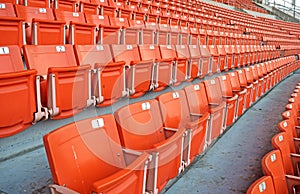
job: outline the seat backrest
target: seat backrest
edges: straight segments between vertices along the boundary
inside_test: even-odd
[[[185,91],[189,107],[190,113],[199,114],[201,114],[200,115],[208,112],[209,111],[209,107],[207,98],[204,84],[202,83],[198,83],[200,84],[196,84],[188,86],[185,87],[184,90]]]
[[[218,79],[216,78],[212,79],[203,81],[205,88],[208,101],[208,103],[213,105],[217,105],[221,104],[223,100],[222,97],[222,93],[220,83]]]
[[[158,102],[159,100],[160,110],[163,117],[164,126],[166,127],[173,128],[177,129],[182,127],[187,128],[187,123],[191,122],[190,121],[190,115],[187,102],[186,96],[184,91],[182,90],[177,90],[179,91],[169,92],[165,93],[157,97]]]
[[[26,23],[31,23],[33,18],[36,18],[46,20],[54,21],[55,19],[51,8],[47,8],[29,7],[21,5],[15,5],[16,11],[17,16],[20,18],[24,18]]]
[[[272,140],[272,144],[274,148],[280,150],[281,155],[283,162],[286,174],[293,175],[294,175],[294,172],[292,162],[290,157],[291,151],[289,146],[288,136],[284,131],[273,136]]]
[[[163,128],[163,122],[159,107],[158,101],[154,100],[148,100],[131,104],[127,106],[121,108],[115,112],[115,116],[117,123],[119,131],[121,141],[123,146],[130,149],[139,150],[146,150],[154,148],[155,144],[158,144],[166,139]]]
[[[286,120],[284,120],[280,122],[279,121],[277,128],[278,126],[279,131],[287,133],[286,134],[287,138],[289,142],[290,151],[293,153],[296,153],[295,144],[294,145],[294,140],[293,140],[296,134],[296,132],[291,123],[290,119],[284,118]],[[285,111],[285,112],[281,114],[286,114],[286,116],[290,115],[290,113],[289,111]]]
[[[93,24],[97,26],[101,25],[106,26],[110,26],[109,16],[105,15],[97,15],[85,14],[86,22],[90,24]]]
[[[218,51],[219,55],[224,55],[225,57],[226,53],[224,45],[218,45],[216,46]]]
[[[161,57],[158,45],[139,45],[138,47],[139,49],[141,60],[150,60],[161,59]]]
[[[241,86],[244,87],[248,86],[248,85],[245,73],[243,70],[239,69],[238,71],[237,69],[237,72],[239,80]]]
[[[252,68],[248,67],[247,67],[243,68],[243,70],[244,72],[248,83],[253,83],[254,81]]]
[[[197,59],[201,58],[201,56],[200,49],[198,45],[188,45],[190,56],[192,59]]]
[[[23,71],[24,70],[24,66],[22,60],[22,59],[19,47],[15,45],[11,45],[11,46],[0,47],[0,62],[1,60],[0,67],[0,73],[8,73],[12,72]]]
[[[222,93],[224,97],[233,97],[232,87],[231,85],[230,78],[228,74],[220,76],[217,77],[218,81],[219,80],[221,88]]]
[[[160,52],[162,59],[175,59],[177,57],[175,47],[174,45],[159,45],[160,51]]]
[[[81,193],[91,193],[91,186],[94,182],[105,178],[121,169],[126,167],[116,124],[113,115],[104,115],[97,117],[75,122],[62,127],[44,136],[44,143],[54,183],[61,185],[65,185],[71,189]]]
[[[175,46],[176,48],[177,57],[185,58],[189,59],[190,58],[190,54],[189,49],[187,45],[177,45]]]
[[[24,43],[25,40],[23,34],[23,25],[24,20],[23,18],[9,17],[1,17],[0,15],[0,35],[1,33],[0,40],[0,46],[13,45],[17,45],[20,47],[22,47]]]
[[[230,72],[229,75],[232,87],[232,90],[235,91],[241,91],[241,87],[240,82],[239,80],[237,71],[232,71],[234,72]]]
[[[286,182],[285,173],[284,166],[283,168],[283,163],[280,151],[278,150],[273,150],[265,155],[262,160],[262,168],[264,172],[265,175],[272,176],[272,177],[274,184],[276,193],[284,194],[288,194],[288,190]]]
[[[113,62],[113,58],[111,53],[110,46],[108,45],[76,45],[75,47],[75,51],[77,59],[78,64],[83,65],[89,64],[93,68],[96,63],[103,64],[107,64]]]
[[[126,28],[129,27],[128,19],[126,18],[125,18],[109,17],[110,22],[111,26],[117,26]]]
[[[16,16],[13,4],[11,3],[0,3],[0,16],[3,17],[16,17]]]
[[[274,184],[271,176],[264,176],[258,179],[253,183],[250,186],[247,190],[246,194],[274,194],[275,192],[274,188]]]
[[[47,75],[48,69],[48,68],[53,67],[68,67],[77,66],[77,64],[74,52],[72,45],[62,45],[58,46],[54,45],[25,45],[24,48],[24,54],[26,62],[27,68],[30,69],[35,69],[37,70],[39,75]]]
[[[208,45],[208,49],[211,55],[214,56],[219,56],[217,47],[214,45]]]
[[[208,58],[211,56],[211,55],[206,45],[201,45],[199,46],[200,50],[201,57]]]
[[[253,77],[253,78],[256,82],[256,80],[259,80],[259,74],[258,76],[257,66],[255,65],[249,67],[252,69]]]
[[[115,62],[120,61],[125,61],[128,66],[131,64],[131,61],[141,61],[139,52],[138,47],[137,45],[119,45],[113,44],[112,46],[111,44],[112,50],[113,59]]]
[[[224,45],[224,48],[227,54],[233,54],[232,48],[231,45]]]
[[[64,21],[69,25],[72,20],[72,22],[81,23],[86,23],[86,22],[85,18],[84,13],[80,12],[74,12],[68,11],[56,10],[55,8],[54,12],[56,19],[57,20]]]

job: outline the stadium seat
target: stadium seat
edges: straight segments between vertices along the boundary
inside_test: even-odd
[[[247,190],[246,194],[275,194],[274,185],[273,181],[271,176],[264,176],[258,179],[250,185],[250,186]]]
[[[240,98],[240,103],[237,102],[239,102],[238,99],[239,98],[238,94],[234,94],[232,90],[232,88],[229,75],[223,75],[217,77],[217,81],[219,82],[222,93],[222,96],[224,100],[226,103],[225,109],[224,128],[228,127],[229,126],[235,121],[236,117],[236,111],[240,108],[239,105],[242,105],[243,107],[243,102]]]
[[[208,112],[203,115],[196,115],[190,114],[187,101],[185,92],[182,90],[171,92],[162,94],[157,97],[162,115],[164,115],[163,119],[165,128],[174,129],[184,128],[188,131],[187,136],[185,139],[185,153],[184,158],[185,166],[189,165],[193,161],[196,156],[204,151],[206,144],[205,145],[206,132],[209,114]]]
[[[64,25],[65,27],[65,22],[61,21],[54,21],[54,17],[53,12],[51,8],[47,8],[29,7],[21,5],[15,5],[16,13],[19,18],[24,18],[26,23],[25,24],[26,40],[27,44],[41,45],[60,44],[66,44]]]
[[[246,104],[246,98],[248,98],[250,94],[247,88],[243,88],[241,85],[239,80],[237,71],[235,71],[228,74],[229,76],[233,92],[238,94],[239,96],[238,102],[239,106],[236,113],[236,118],[242,115],[242,114],[246,108],[245,106]]]
[[[210,135],[209,144],[216,140],[225,129],[224,126],[225,110],[225,106],[227,104],[223,101],[221,88],[218,80],[216,78],[214,79],[206,80],[202,83],[204,83],[207,99],[211,116],[210,124],[211,128]]]
[[[283,165],[283,163],[281,155],[279,150],[273,150],[265,155],[262,160],[262,167],[265,175],[270,176],[272,177],[274,185],[275,191],[275,193],[287,194],[290,193],[295,193],[294,190],[300,186],[300,178],[290,175],[286,175]],[[297,194],[297,189],[296,192]]]
[[[138,45],[141,58],[142,61],[152,60],[153,62],[153,71],[152,71],[154,91],[158,91],[162,90],[172,83],[172,68],[173,64],[172,63],[172,59],[165,59],[161,58],[161,53],[160,55],[159,47],[156,45]]]
[[[150,168],[150,172],[154,171],[153,177],[158,180],[154,182],[154,188],[156,188],[159,193],[169,180],[177,176],[183,169],[182,162],[183,144],[183,140],[185,133],[185,129],[183,128],[170,130],[163,126],[163,119],[167,115],[161,115],[158,101],[154,100],[148,100],[135,103],[129,105],[121,108],[115,112],[115,116],[117,123],[122,146],[138,151],[145,151],[152,154],[154,163],[155,165]]]
[[[189,68],[189,77],[192,79],[194,79],[198,77],[203,77],[207,74],[208,74],[209,67],[208,65],[210,64],[204,65],[203,66],[203,61],[200,60],[203,60],[200,52],[200,48],[199,45],[188,45],[190,55]]]
[[[253,66],[248,67],[252,69],[253,78],[255,82],[258,81],[257,90],[257,98],[261,97],[261,96],[263,93],[263,81],[264,81],[263,79],[259,77],[257,69],[257,66],[255,65],[251,65]]]
[[[70,117],[82,110],[93,103],[89,91],[90,86],[89,75],[90,65],[78,66],[72,45],[63,45],[58,46],[52,45],[24,45],[24,53],[26,64],[28,69],[36,69],[38,75],[36,78],[37,109],[39,110],[43,107],[47,108],[51,117],[55,119],[60,119]]]
[[[242,69],[238,69],[240,70],[235,70],[237,71],[237,75],[239,79],[240,85],[242,88],[246,88],[247,90],[247,92],[245,96],[245,107],[247,110],[250,106],[252,101],[252,95],[254,95],[254,93],[253,84],[247,82],[247,81],[245,73]]]
[[[259,63],[255,65],[257,70],[258,75],[260,79],[262,82],[261,81],[262,85],[261,94],[262,94],[266,93],[267,89],[267,85],[269,77],[266,75],[266,77],[263,73],[263,70],[261,64]]]
[[[209,72],[212,74],[219,72],[220,72],[220,63],[218,50],[216,46],[214,45],[208,45],[208,49],[211,56],[211,64]]]
[[[174,72],[175,76],[174,76],[176,81],[178,82],[182,82],[185,80],[190,80],[191,78],[195,78],[199,75],[198,74],[196,75],[190,73],[192,72],[189,72],[190,60],[191,62],[190,54],[189,50],[188,45],[175,45],[176,51],[177,62],[176,66],[176,72]],[[197,76],[196,77],[192,77],[195,76]]]
[[[237,45],[231,45],[231,49],[233,54],[233,64],[232,68],[239,68],[240,66],[240,60],[241,58],[240,59],[241,54],[240,56],[240,52],[237,48]]]
[[[96,25],[88,23],[86,23],[85,15],[81,12],[72,12],[68,11],[54,10],[54,12],[56,19],[62,21],[66,22],[67,27],[66,25],[67,30],[66,31],[67,43],[72,45],[77,44],[95,44],[96,42],[96,32],[95,34]]]
[[[92,86],[92,96],[94,96],[98,106],[105,106],[110,105],[118,100],[123,97],[127,96],[126,84],[125,69],[125,61],[118,61],[114,62],[110,46],[108,45],[75,45],[75,51],[78,64],[82,65],[89,64],[94,70],[95,75],[91,77],[93,77]]]
[[[53,179],[55,184],[51,184],[50,187],[53,193],[118,193],[130,192],[133,193],[142,193],[146,192],[145,180],[147,171],[145,170],[149,164],[150,160],[148,153],[142,153],[122,148],[115,120],[113,115],[103,115],[98,117],[77,121],[59,128],[44,136],[43,138],[47,156]]]
[[[113,58],[114,62],[125,61],[125,65],[129,67],[130,68],[126,70],[126,75],[127,79],[126,84],[129,91],[130,97],[134,98],[139,97],[146,93],[149,90],[153,89],[153,75],[152,77],[153,71],[153,61],[152,59],[146,60],[141,60],[139,50],[137,45],[112,45],[112,50]]]
[[[246,67],[242,69],[242,72],[243,70],[246,77],[247,82],[248,84],[252,84],[253,85],[252,94],[251,102],[254,103],[258,97],[258,81],[256,80],[254,80],[253,73],[253,71],[251,67]]]
[[[37,113],[36,110],[35,87],[35,82],[36,70],[24,70],[24,66],[22,60],[20,49],[17,45],[12,46],[0,46],[0,60],[2,65],[0,65],[0,104],[3,111],[0,112],[0,138],[1,138],[13,135],[29,127],[35,119],[39,120],[38,116],[43,117],[43,112]]]
[[[227,68],[230,69],[234,68],[234,53],[233,53],[231,45],[224,45],[225,53],[226,51],[227,61]]]
[[[199,46],[200,50],[200,56],[201,54],[200,62],[202,71],[200,75],[201,78],[211,73],[212,73],[212,58],[210,53],[207,47],[209,46],[205,45],[201,45]]]
[[[291,152],[289,143],[288,134],[287,135],[284,131],[273,136],[272,141],[272,145],[274,149],[276,149],[280,150],[281,155],[283,163],[283,164],[286,174],[292,175],[299,176],[299,172],[298,168],[300,160],[300,155],[296,154]]]
[[[172,71],[171,69],[172,77],[172,84],[178,85],[179,84],[188,79],[187,70],[188,67],[186,66],[188,65],[187,60],[186,58],[178,58],[177,55],[175,47],[175,45],[159,45],[160,52],[162,59],[166,60],[171,59],[172,61]]]
[[[1,32],[0,41],[0,46],[13,45],[17,45],[21,48],[22,46],[26,44],[26,38],[24,38],[25,32],[25,25],[24,20],[23,18],[7,17],[0,16],[0,34]]]
[[[219,57],[219,61],[220,71],[225,71],[223,70],[227,71],[228,69],[228,58],[224,45],[218,45],[216,46],[218,51]]]

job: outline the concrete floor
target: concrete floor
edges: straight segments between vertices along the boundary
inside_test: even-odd
[[[253,106],[216,142],[204,156],[200,157],[187,169],[183,175],[172,181],[173,185],[167,188],[166,193],[170,194],[177,193],[213,193],[244,193],[250,184],[256,179],[262,175],[260,165],[260,161],[263,155],[271,149],[271,138],[277,131],[276,125],[281,119],[280,115],[283,110],[290,94],[295,86],[300,80],[300,74],[295,73],[275,87],[272,91]],[[136,101],[153,98],[161,93],[150,92],[141,99],[124,100],[115,104],[114,106],[100,109],[91,108],[72,118],[56,121],[47,121],[41,122],[17,135],[8,138],[0,139],[0,194],[9,193],[49,193],[48,184],[52,183],[51,175],[42,142],[42,136],[52,130],[68,123],[78,120],[101,114],[110,113],[127,103],[131,103]],[[186,83],[176,88],[168,88],[164,92],[175,89],[179,89],[190,83]],[[197,80],[193,82],[198,82],[201,80]]]

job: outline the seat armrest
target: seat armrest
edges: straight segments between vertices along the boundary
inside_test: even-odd
[[[299,173],[298,166],[300,162],[300,155],[298,154],[292,154],[294,153],[290,154],[290,155],[292,162],[295,175],[299,176]]]
[[[296,186],[300,186],[300,177],[295,176],[291,175],[285,175],[286,179],[287,186],[289,191],[289,193],[294,193],[294,189]]]

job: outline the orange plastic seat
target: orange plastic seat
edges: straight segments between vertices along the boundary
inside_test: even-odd
[[[134,98],[139,97],[146,93],[149,90],[153,89],[153,80],[152,76],[153,66],[153,60],[141,60],[139,50],[137,45],[112,45],[112,50],[113,58],[114,62],[123,61],[125,61],[125,65],[129,67],[130,68],[126,70],[126,75],[127,79],[126,84],[129,91],[130,97]]]
[[[206,75],[210,74],[212,69],[212,62],[211,55],[206,45],[200,45],[200,56],[201,54],[200,62],[202,70],[201,75],[200,73],[200,77],[204,77]]]
[[[288,134],[286,132],[282,132],[277,134],[272,138],[272,146],[276,149],[280,150],[281,155],[283,162],[283,164],[286,174],[299,176],[299,172],[298,168],[300,160],[300,155],[296,154],[291,152],[289,142],[290,141],[289,138]]]
[[[229,126],[235,121],[237,112],[239,108],[243,108],[243,103],[242,99],[239,99],[239,102],[238,99],[239,98],[238,94],[234,94],[232,90],[232,88],[229,75],[224,75],[222,76],[218,76],[217,78],[221,88],[223,99],[224,99],[226,103],[225,110],[225,117],[224,128],[228,127]],[[239,107],[240,104],[242,107]]]
[[[300,178],[295,176],[290,175],[286,175],[283,165],[283,163],[281,155],[279,150],[273,150],[265,155],[262,160],[262,167],[265,175],[270,176],[272,177],[274,185],[275,193],[286,194],[298,193],[300,191],[297,189],[300,185]],[[295,193],[294,189],[296,189]]]
[[[111,51],[110,45],[76,45],[75,50],[78,64],[82,65],[87,64],[91,65],[92,69],[95,69],[96,73],[92,82],[93,88],[92,95],[95,96],[96,100],[98,106],[105,106],[110,105],[118,100],[123,97],[128,95],[126,89],[125,66],[125,61],[119,61],[113,62],[113,57]]]
[[[204,151],[206,144],[205,140],[206,136],[206,132],[209,115],[208,111],[203,115],[198,115],[190,114],[186,96],[185,92],[182,90],[166,93],[156,97],[159,102],[162,115],[166,115],[163,119],[165,128],[174,129],[185,128],[188,133],[185,139],[185,146],[184,148],[187,156],[184,159],[185,164],[186,166],[190,164],[198,154],[200,154]]]
[[[175,80],[178,82],[182,82],[185,80],[189,80],[195,78],[193,74],[189,71],[190,61],[191,60],[188,45],[175,45],[177,61],[176,68],[176,72],[174,72],[175,76]]]
[[[143,61],[152,60],[153,62],[153,68],[152,72],[153,80],[154,88],[153,86],[154,91],[158,91],[162,90],[172,83],[172,66],[173,66],[172,62],[172,58],[168,58],[164,59],[162,58],[159,49],[160,48],[156,45],[140,45],[138,46],[142,62]]]
[[[36,70],[24,70],[24,66],[22,60],[19,46],[13,45],[15,46],[10,46],[0,47],[0,59],[1,63],[0,68],[0,104],[3,111],[0,112],[0,138],[10,136],[22,131],[31,125],[36,115],[35,83]]]
[[[21,5],[15,5],[17,16],[20,18],[24,18],[26,23],[25,25],[26,29],[26,38],[27,44],[41,45],[58,44],[65,44],[65,29],[64,31],[65,21],[54,21],[54,17],[53,12],[51,8],[47,8],[29,7]]]
[[[206,80],[203,82],[205,87],[206,94],[208,102],[210,114],[211,114],[210,127],[211,131],[210,132],[210,142],[209,144],[218,138],[223,131],[225,130],[224,125],[225,111],[225,107],[226,103],[223,100],[222,93],[219,81],[215,78],[216,79]]]
[[[219,72],[220,72],[220,64],[219,55],[218,51],[217,46],[213,45],[208,45],[208,49],[210,53],[211,57],[211,66],[209,71],[211,71],[209,72],[213,74]]]
[[[263,93],[263,79],[260,78],[258,74],[257,67],[256,65],[251,65],[253,66],[248,67],[252,69],[253,78],[255,82],[258,82],[257,89],[257,98],[261,97],[261,96]]]
[[[25,27],[23,24],[24,20],[23,18],[8,17],[4,17],[0,16],[0,35],[1,33],[0,40],[0,46],[13,45],[17,45],[21,48],[22,46],[26,44],[26,40],[24,39]]]
[[[224,45],[218,45],[216,46],[218,51],[219,57],[219,63],[220,63],[219,65],[220,71],[225,71],[223,70],[227,71],[228,69],[228,58]]]
[[[189,76],[192,80],[193,79],[200,77],[204,77],[208,72],[208,66],[203,66],[201,60],[201,56],[200,49],[199,45],[188,45],[190,57],[189,66]],[[179,45],[178,47],[180,47]]]
[[[252,94],[251,103],[254,103],[258,97],[258,81],[256,80],[254,80],[253,71],[251,67],[246,67],[241,70],[243,70],[246,77],[246,79],[248,84],[252,84],[253,85]]]
[[[146,192],[145,177],[146,179],[146,171],[149,161],[149,155],[145,153],[140,153],[122,148],[115,120],[113,115],[103,115],[98,117],[75,122],[64,126],[44,136],[44,143],[54,183],[50,187],[53,193],[116,193],[141,193]]]
[[[229,76],[233,92],[238,94],[239,95],[238,104],[239,104],[238,107],[236,114],[236,118],[237,117],[241,116],[244,111],[245,111],[246,99],[250,94],[248,89],[241,86],[240,81],[238,77],[238,73],[235,71],[228,74]]]
[[[271,176],[264,176],[258,179],[253,183],[250,186],[247,190],[246,194],[275,194],[274,184]]]
[[[224,48],[227,55],[227,68],[230,69],[234,68],[234,53],[233,53],[231,45],[224,45]]]
[[[232,68],[239,68],[240,66],[240,60],[241,62],[240,58],[241,60],[240,55],[241,57],[240,52],[237,48],[237,45],[231,45],[231,49],[233,54],[233,64]]]
[[[177,57],[176,48],[175,50],[175,45],[159,45],[160,52],[162,59],[166,60],[171,59],[172,61],[173,66],[171,71],[172,73],[172,84],[177,85],[188,79],[188,74],[187,70],[188,66],[188,62],[186,58]]]
[[[44,8],[51,8],[53,5],[53,1],[47,0],[24,0],[24,2],[23,2],[25,6],[35,7]]]
[[[90,86],[89,75],[90,65],[78,66],[72,45],[57,46],[53,45],[24,45],[24,53],[26,64],[28,69],[36,69],[39,75],[36,77],[37,103],[37,109],[39,110],[43,107],[47,108],[51,117],[55,119],[70,117],[79,112],[86,107],[94,103],[91,98],[89,90]]]
[[[154,100],[148,100],[135,103],[121,108],[115,112],[115,117],[117,121],[121,142],[124,147],[138,151],[145,151],[152,154],[153,158],[154,164],[151,168],[149,173],[154,173],[153,189],[154,187],[159,193],[169,180],[177,176],[179,172],[181,172],[183,167],[182,164],[183,140],[185,132],[185,128],[168,130],[170,129],[163,127],[163,119],[167,115],[161,115],[158,101]]]
[[[240,85],[242,88],[246,88],[247,90],[247,92],[245,98],[245,107],[247,110],[250,106],[252,101],[252,96],[255,95],[254,92],[253,85],[252,83],[248,83],[247,80],[245,73],[243,70],[239,69],[238,71],[237,69],[237,75],[239,79]]]
[[[84,44],[86,45],[91,44],[95,44],[96,42],[96,36],[95,31],[96,25],[88,23],[86,23],[85,15],[81,12],[62,11],[60,10],[55,9],[54,12],[55,16],[57,20],[63,21],[66,23],[67,27],[66,35],[67,43],[72,44]]]

